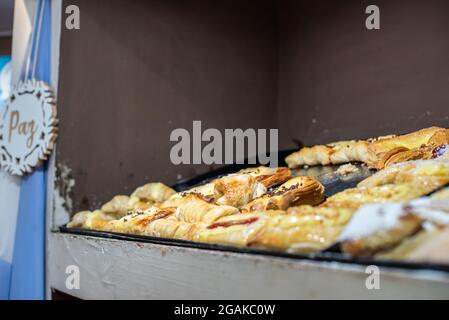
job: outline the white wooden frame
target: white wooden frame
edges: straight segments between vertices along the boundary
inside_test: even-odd
[[[363,266],[334,263],[324,263],[237,253],[212,251],[129,241],[125,241],[57,233],[52,233],[50,237],[49,252],[49,281],[53,288],[77,297],[87,299],[317,299],[449,299],[449,275],[436,272],[407,272],[391,269],[380,269],[380,290],[368,290],[365,286],[367,275]],[[80,288],[71,290],[66,285],[66,268],[72,264],[80,268]]]
[[[380,279],[380,290],[368,290],[365,284],[367,277],[364,267],[350,264],[316,262],[228,252],[213,251],[129,241],[125,241],[59,233],[55,228],[68,220],[68,214],[61,204],[62,200],[55,188],[55,151],[50,158],[48,177],[47,204],[46,288],[47,299],[51,299],[51,288],[85,299],[279,299],[342,299],[346,298],[359,299],[393,299],[398,298],[449,299],[449,275],[444,273],[424,271],[419,272],[381,268]],[[61,29],[60,20],[64,11],[61,0],[53,0],[53,20],[52,85],[57,89],[59,60],[59,48]],[[80,272],[80,289],[69,290],[66,285],[66,268],[71,265],[79,266]]]

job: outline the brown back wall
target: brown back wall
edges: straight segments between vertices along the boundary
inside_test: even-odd
[[[81,12],[81,29],[72,31],[63,29],[62,36],[59,96],[60,134],[58,144],[58,162],[71,168],[76,182],[73,195],[75,209],[94,207],[116,194],[129,194],[136,187],[148,181],[163,181],[170,184],[181,178],[190,177],[210,169],[205,166],[187,165],[173,166],[168,158],[173,143],[169,141],[170,132],[176,128],[192,128],[192,120],[201,120],[204,128],[273,128],[277,126],[274,109],[276,100],[277,55],[275,31],[275,11],[272,1],[187,0],[181,1],[172,0],[134,1],[118,0],[96,1],[64,1],[64,5],[77,4]]]
[[[355,0],[335,1],[329,0],[307,1],[294,1],[282,0],[279,4],[279,34],[280,38],[279,71],[279,112],[281,143],[283,147],[292,146],[291,138],[296,137],[308,144],[324,143],[339,139],[362,138],[384,134],[405,132],[433,125],[449,126],[449,2],[444,0],[394,0],[363,1]],[[365,26],[365,7],[374,3],[380,7],[380,30],[367,30]]]
[[[442,0],[413,0],[375,1],[381,11],[381,30],[369,31],[365,28],[365,7],[373,2],[352,0],[338,1],[325,0],[311,1],[164,0],[140,1],[111,0],[97,1],[64,1],[64,5],[77,4],[81,11],[81,29],[76,31],[62,30],[59,96],[60,134],[57,158],[58,164],[70,166],[76,181],[73,196],[75,210],[95,207],[116,194],[128,194],[137,186],[149,181],[175,182],[179,178],[190,177],[211,168],[192,165],[173,166],[169,159],[170,148],[169,133],[176,128],[191,128],[193,120],[202,120],[204,127],[225,128],[279,128],[281,148],[293,147],[292,139],[297,138],[308,144],[328,142],[336,139],[359,138],[408,131],[431,125],[449,126],[449,36],[449,2]]]

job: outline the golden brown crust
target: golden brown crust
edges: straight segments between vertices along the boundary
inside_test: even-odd
[[[215,195],[216,203],[220,205],[229,205],[238,208],[245,205],[250,201],[266,193],[267,189],[264,185],[256,180],[256,178],[250,175],[244,175],[241,174],[237,175],[232,175],[219,179],[215,184]]]
[[[280,250],[289,252],[306,253],[314,252],[322,250],[328,247],[334,243],[342,229],[342,225],[329,225],[325,226],[312,224],[310,225],[305,225],[294,215],[289,214],[285,215],[280,215],[269,218],[267,222],[249,245]]]
[[[70,221],[67,225],[68,228],[79,228],[99,230],[103,230],[108,223],[114,219],[111,215],[107,215],[100,210],[96,210],[92,212],[88,211],[82,211],[75,214],[71,222]]]
[[[392,137],[388,139],[384,139],[370,143],[368,148],[369,158],[367,164],[372,167],[377,169],[381,169],[390,164],[405,161],[421,159],[431,159],[432,155],[432,150],[439,145],[449,143],[449,130],[447,129],[436,127],[430,127],[407,134],[399,136]]]
[[[253,200],[240,209],[243,212],[271,210],[285,210],[292,206],[304,205],[305,204],[314,205],[318,204],[324,200],[324,187],[320,182],[313,178],[309,177],[300,176],[289,180],[280,186],[263,196]]]
[[[421,248],[423,244],[428,242],[433,240],[431,239],[442,231],[437,229],[429,230],[424,230],[426,229],[420,231],[412,236],[405,239],[396,246],[386,250],[380,252],[374,255],[377,259],[388,260],[410,260],[409,256]]]
[[[390,136],[358,141],[341,141],[325,145],[319,145],[311,147],[306,147],[296,152],[289,155],[285,160],[290,168],[295,168],[307,165],[319,165],[340,164],[354,161],[367,163],[371,168],[381,169],[390,164],[403,161],[422,159],[430,159],[432,149],[440,145],[449,143],[449,129],[434,127],[430,127],[407,134],[396,136]]]
[[[372,234],[357,239],[345,240],[340,245],[342,251],[353,256],[367,256],[372,255],[380,251],[388,249],[396,245],[406,238],[414,234],[420,230],[421,226],[421,218],[412,214],[405,214],[400,219],[396,225],[392,228],[378,231]]]
[[[331,143],[327,145],[319,145],[311,147],[305,147],[298,151],[287,156],[285,160],[289,167],[290,168],[297,168],[306,165],[319,165],[340,164],[350,162],[366,162],[368,159],[368,142],[363,140],[359,141],[342,141]]]
[[[238,209],[232,206],[218,205],[211,204],[204,201],[195,196],[191,195],[187,195],[182,203],[177,207],[175,215],[178,220],[190,223],[212,223],[218,219],[222,217],[238,213]]]
[[[407,255],[406,260],[418,262],[433,263],[440,263],[445,264],[449,263],[449,228],[445,228],[439,232],[436,232],[430,236],[427,240],[422,242],[421,245]]]
[[[419,186],[404,183],[402,184],[391,184],[376,186],[361,186],[354,188],[347,189],[328,198],[320,207],[329,208],[351,208],[356,209],[365,204],[375,203],[396,202],[402,202],[414,199],[426,195],[432,191],[436,190],[436,186],[425,184]]]
[[[198,240],[202,242],[217,243],[237,245],[242,246],[246,246],[253,241],[259,231],[265,224],[270,214],[260,213],[248,213],[246,214],[237,214],[225,217],[218,220],[214,223],[209,225],[199,232]]]
[[[291,178],[291,172],[288,168],[284,167],[272,168],[263,167],[259,167],[260,171],[259,175],[256,176],[256,180],[263,184],[264,186],[268,188],[282,183],[286,181]]]
[[[359,187],[369,187],[380,186],[388,184],[404,184],[404,183],[421,188],[428,188],[432,191],[449,183],[449,162],[434,160],[425,160],[423,161],[412,161],[399,163],[391,165],[384,169],[367,178],[358,184]]]
[[[116,218],[120,218],[128,214],[130,212],[129,211],[133,210],[133,207],[130,202],[130,198],[128,196],[124,195],[115,195],[110,201],[106,203],[101,207],[101,211],[107,214],[115,216]]]

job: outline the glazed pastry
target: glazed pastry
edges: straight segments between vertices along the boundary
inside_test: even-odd
[[[222,218],[211,224],[199,232],[198,240],[203,242],[227,244],[243,246],[247,246],[249,243],[253,242],[257,234],[267,221],[267,220],[271,213],[249,213],[245,214],[236,214]],[[285,212],[273,212],[271,214],[282,214]]]
[[[370,158],[367,164],[374,168],[381,169],[391,164],[405,161],[434,159],[441,156],[440,151],[445,150],[441,147],[449,143],[449,129],[434,127],[423,129],[413,133],[382,141],[380,141],[370,144],[369,148]]]
[[[366,255],[370,255],[387,250],[391,250],[386,254],[395,255],[404,255],[412,251],[425,237],[425,235],[409,238],[422,229],[429,231],[449,226],[449,200],[438,200],[427,197],[418,199],[402,204],[374,204],[365,206],[358,210],[355,214],[340,236],[341,246],[343,251],[355,256]]]
[[[341,142],[336,142],[325,145],[319,145],[311,147],[306,147],[287,156],[285,160],[289,168],[297,168],[306,165],[312,166],[313,165],[319,165],[340,164],[350,162],[368,162],[368,141],[339,141]]]
[[[158,237],[179,239],[186,240],[197,240],[197,234],[200,229],[200,224],[183,222],[178,220],[174,217],[171,217],[166,219],[159,219],[152,222],[147,226],[145,230],[142,234],[150,236]]]
[[[313,178],[300,176],[289,180],[280,186],[276,188],[267,194],[257,198],[241,208],[242,212],[273,210],[285,210],[292,206],[304,205],[305,204],[314,205],[318,204],[324,200],[324,187],[320,182]]]
[[[428,194],[436,189],[436,187],[431,185],[414,186],[410,184],[387,184],[389,185],[361,187],[347,189],[328,198],[320,207],[335,208],[350,208],[357,209],[364,204],[394,202],[402,202],[414,199]]]
[[[152,221],[165,218],[173,214],[176,208],[170,208],[160,209],[156,207],[152,207],[147,210],[143,211],[135,211],[119,219],[111,221],[103,228],[107,231],[122,233],[139,234],[143,234],[145,229]]]
[[[449,229],[447,226],[445,229],[436,232],[428,237],[427,241],[424,241],[407,255],[406,254],[405,260],[417,262],[432,263],[440,263],[449,264]]]
[[[420,220],[415,216],[412,215],[408,216],[403,216],[398,223],[396,227],[386,230],[381,230],[366,237],[362,237],[357,239],[343,241],[341,244],[341,250],[353,256],[369,256],[375,253],[392,247],[396,245],[406,238],[414,234],[421,229]]]
[[[238,213],[238,209],[234,207],[225,205],[217,205],[211,204],[206,202],[194,195],[186,195],[179,204],[175,212],[175,216],[178,220],[190,223],[213,223],[218,219],[222,217]]]
[[[381,169],[390,164],[404,161],[422,159],[431,159],[433,149],[443,144],[449,144],[449,129],[435,127],[431,127],[407,134],[398,136],[390,135],[366,140],[356,141],[342,141],[329,144],[303,148],[296,152],[289,155],[285,160],[290,168],[295,168],[307,165],[319,165],[340,164],[354,161],[366,163],[372,168]]]
[[[379,205],[368,205],[363,207],[355,213],[353,217],[342,233],[339,238],[341,250],[353,256],[370,256],[380,251],[388,249],[396,245],[406,238],[414,234],[420,230],[422,219],[418,216],[412,214],[400,204]]]
[[[179,194],[175,194],[166,201],[160,205],[164,207],[178,206],[183,196],[188,195],[195,195],[199,198],[209,203],[221,205],[231,205],[236,207],[240,207],[246,204],[250,201],[264,194],[269,187],[286,181],[291,177],[291,173],[289,169],[284,167],[278,168],[270,168],[261,166],[259,167],[243,169],[236,173],[230,174],[212,181],[206,184],[194,187]]]
[[[369,187],[380,186],[388,184],[401,184],[405,183],[413,185],[417,187],[430,188],[436,189],[449,183],[449,161],[445,161],[436,159],[438,160],[422,160],[412,161],[394,164],[378,172],[359,183],[358,187]]]
[[[300,206],[294,207],[289,208],[286,212],[287,214],[295,216],[298,224],[305,225],[314,225],[318,226],[321,225],[325,226],[340,225],[345,225],[351,218],[355,210],[351,208],[335,208],[315,207],[308,205],[304,205]]]
[[[287,168],[283,167],[273,168],[268,167],[260,166],[261,167],[249,168],[241,170],[236,174],[248,174],[254,177],[257,181],[261,183],[267,188],[280,184],[286,181],[291,178],[291,171]]]
[[[310,253],[326,249],[334,243],[344,226],[337,224],[322,225],[314,223],[306,223],[295,214],[283,214],[270,217],[265,224],[256,235],[254,240],[249,244],[253,246],[274,249],[294,253]]]
[[[447,134],[447,129],[436,127],[431,127],[429,128],[422,129],[412,133],[392,137],[388,139],[383,139],[370,143],[368,149],[369,157],[368,164],[374,167],[378,167],[378,161],[383,158],[385,154],[387,154],[393,150],[399,150],[399,148],[405,148],[409,150],[417,149],[424,145],[436,146],[443,143],[449,143],[449,141],[444,142],[447,136],[449,138]]]
[[[71,220],[67,225],[68,228],[83,228],[86,223],[87,218],[87,214],[92,213],[89,211],[80,211],[73,216]]]
[[[151,206],[159,204],[166,200],[171,196],[176,193],[173,189],[169,187],[162,183],[156,182],[158,183],[149,183],[143,186],[137,188],[131,195],[129,201],[129,206],[136,210],[144,210],[150,208]]]
[[[266,193],[267,189],[264,185],[256,180],[256,178],[250,175],[242,174],[232,175],[219,179],[215,184],[215,194],[216,204],[221,205],[230,205],[238,208],[246,204],[252,200]]]
[[[449,227],[441,229],[422,230],[417,234],[405,240],[399,245],[388,251],[380,253],[375,256],[377,259],[388,260],[398,260],[423,263],[432,263],[449,264]]]
[[[120,218],[126,215],[132,210],[133,210],[133,206],[131,202],[129,197],[125,195],[118,195],[113,197],[113,199],[108,202],[101,207],[101,211],[116,218]]]
[[[99,230],[103,230],[108,223],[115,218],[110,215],[106,214],[100,210],[96,210],[92,212],[88,211],[82,211],[75,214],[71,221],[67,225],[68,228],[79,228]]]
[[[216,180],[214,180],[210,182],[190,189],[182,193],[182,195],[192,194],[196,195],[206,202],[215,202],[215,184]]]

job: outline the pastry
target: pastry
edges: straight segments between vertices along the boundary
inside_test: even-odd
[[[287,168],[283,167],[273,168],[268,167],[260,166],[261,167],[249,168],[241,170],[236,174],[248,174],[254,177],[257,181],[261,183],[267,188],[280,184],[286,181],[291,178],[291,171]]]
[[[253,200],[241,208],[242,212],[260,211],[269,210],[285,210],[292,206],[296,206],[305,204],[314,205],[318,204],[324,200],[324,186],[314,178],[299,176],[289,180],[280,186],[274,189],[267,194]]]
[[[129,201],[129,205],[132,209],[137,210],[143,210],[147,209],[152,206],[161,203],[166,200],[171,196],[176,193],[173,189],[160,182],[155,183],[149,183],[143,186],[137,188],[131,195]]]
[[[320,207],[335,208],[350,208],[357,209],[364,204],[375,203],[398,202],[402,202],[414,199],[428,194],[437,188],[431,185],[423,185],[419,187],[403,183],[405,184],[389,184],[380,186],[360,187],[347,189],[328,198]]]
[[[202,242],[227,244],[232,245],[246,246],[253,242],[257,234],[267,221],[269,214],[263,213],[248,213],[246,214],[236,214],[222,218],[211,224],[199,232],[198,240]],[[276,215],[276,212],[271,213]],[[283,215],[283,212],[278,213]]]
[[[317,223],[306,223],[295,214],[279,214],[281,215],[271,216],[249,244],[253,246],[278,250],[294,253],[309,253],[323,250],[332,245],[337,238],[343,227],[342,225],[336,224],[321,225]]]
[[[387,255],[405,255],[412,251],[421,241],[426,236],[420,235],[413,237],[418,231],[426,229],[426,234],[430,230],[449,227],[449,200],[438,200],[427,197],[421,198],[406,203],[390,204],[372,204],[361,207],[354,215],[343,231],[339,238],[341,250],[354,256],[372,255],[380,252],[379,256],[388,249]]]
[[[129,197],[125,195],[118,195],[113,197],[110,201],[106,203],[101,207],[101,211],[116,218],[120,218],[126,215],[132,210],[133,210],[133,206],[131,202]]]
[[[114,220],[113,216],[106,214],[100,210],[96,210],[92,212],[88,211],[82,211],[75,214],[72,220],[67,225],[68,228],[78,228],[98,230],[104,230],[106,225],[110,222]]]
[[[380,186],[388,184],[401,184],[406,183],[414,186],[418,188],[429,188],[435,190],[449,183],[449,161],[445,161],[436,159],[438,160],[423,160],[411,161],[394,164],[382,170],[367,178],[358,184],[359,187],[368,187]]]
[[[240,174],[232,175],[219,179],[215,184],[215,194],[216,204],[221,205],[230,205],[239,208],[254,199],[259,197],[267,192],[267,188],[252,175]]]
[[[191,223],[195,223],[199,222],[204,223],[213,223],[218,219],[222,217],[234,214],[240,211],[236,208],[231,206],[223,205],[217,205],[211,204],[206,202],[194,195],[186,195],[179,204],[175,212],[175,216],[178,220]]]
[[[312,166],[313,165],[321,165],[340,164],[350,162],[368,162],[368,141],[339,141],[341,142],[336,142],[325,145],[319,145],[311,147],[305,147],[298,151],[293,153],[286,157],[285,161],[289,168],[297,168],[306,165]]]
[[[295,168],[307,165],[320,165],[339,164],[351,162],[362,162],[368,164],[371,168],[381,169],[390,164],[403,161],[422,159],[430,159],[433,157],[432,153],[435,148],[444,144],[449,144],[449,129],[437,127],[430,127],[408,134],[396,136],[390,135],[366,140],[352,141],[344,141],[304,148],[287,156],[285,160],[290,168]]]
[[[180,221],[173,217],[165,219],[159,219],[152,222],[147,226],[145,230],[142,234],[150,236],[166,238],[171,238],[185,240],[197,240],[197,234],[200,228],[200,224],[193,223],[189,223],[182,221]]]

